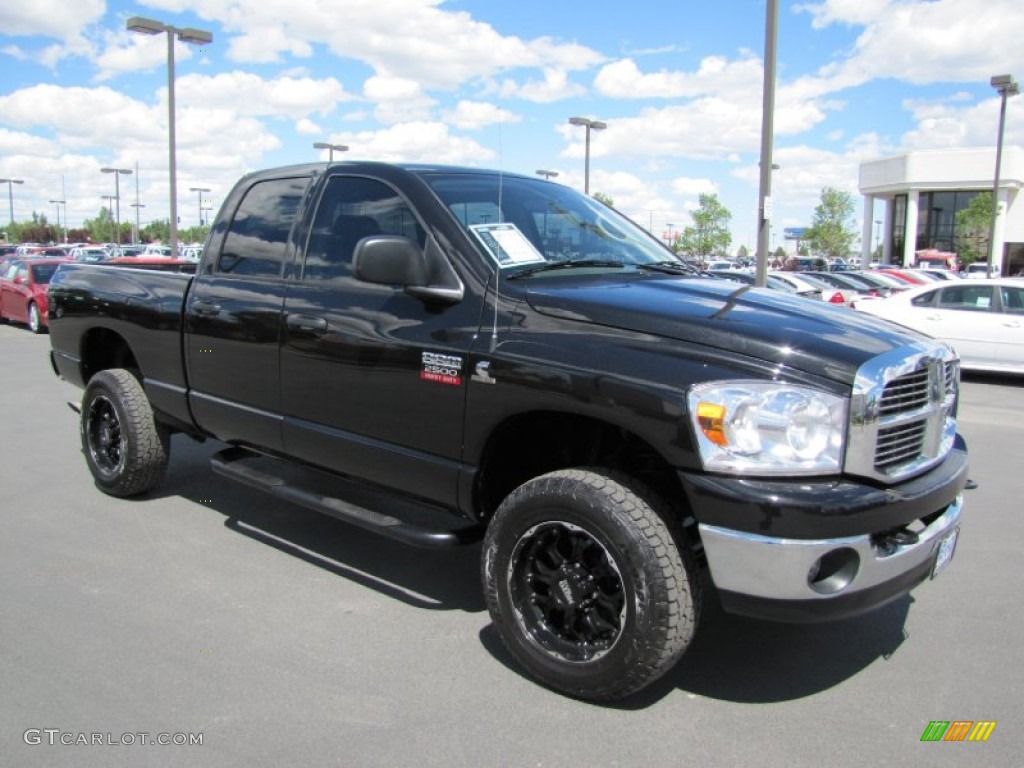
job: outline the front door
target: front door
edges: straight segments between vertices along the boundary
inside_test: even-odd
[[[401,235],[428,248],[428,236],[411,207],[392,186],[373,178],[339,175],[327,179],[318,203],[301,272],[290,285],[285,299],[281,354],[281,382],[284,444],[288,454],[363,480],[387,485],[446,505],[455,505],[462,438],[468,354],[478,329],[481,310],[479,298],[468,296],[456,305],[429,305],[406,294],[401,286],[368,284],[353,277],[352,251],[361,238],[375,234]]]

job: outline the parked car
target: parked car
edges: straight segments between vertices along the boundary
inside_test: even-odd
[[[78,262],[92,263],[105,262],[109,257],[109,252],[104,248],[100,246],[81,246],[72,249],[70,255],[71,259]]]
[[[27,324],[32,333],[40,333],[48,327],[47,312],[47,291],[50,280],[60,264],[66,259],[21,259],[10,262],[0,278],[0,319],[4,322],[11,321]]]
[[[805,279],[803,275],[797,275],[791,272],[779,271],[769,272],[769,276],[780,280],[791,286],[798,295],[818,300],[824,300],[823,292],[826,286],[818,281]]]
[[[995,267],[989,272],[987,262],[974,262],[962,270],[963,277],[986,277],[986,275],[990,277],[997,277],[998,273]]]
[[[848,277],[846,272],[828,272],[814,272],[802,273],[802,276],[815,278],[832,287],[835,291],[826,299],[832,303],[842,303],[848,306],[858,299],[869,298],[879,298],[878,288]]]
[[[962,368],[970,370],[1024,374],[1024,281],[1007,278],[981,278],[923,285],[885,299],[855,304],[856,309],[889,320],[947,342],[960,354]]]
[[[806,295],[810,298],[821,299],[820,290],[811,286],[802,291],[798,289],[796,285],[792,284],[773,274],[768,274],[766,278],[766,287],[773,290],[799,295]],[[708,273],[717,277],[751,285],[755,283],[756,277],[755,273],[731,269],[725,270],[708,270]]]

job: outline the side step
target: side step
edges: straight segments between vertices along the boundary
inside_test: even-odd
[[[266,457],[241,447],[235,446],[219,452],[211,458],[211,467],[215,473],[243,483],[282,499],[410,545],[429,548],[450,548],[480,541],[483,535],[483,526],[470,526],[454,530],[438,530],[409,523],[387,514],[378,512],[336,497],[321,494],[269,471],[246,464],[246,460],[258,460]]]

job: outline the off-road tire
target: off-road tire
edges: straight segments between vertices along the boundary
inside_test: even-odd
[[[129,371],[122,369],[109,369],[96,374],[88,383],[82,400],[80,428],[82,447],[88,466],[97,486],[107,494],[118,497],[128,497],[145,493],[158,485],[165,475],[170,453],[170,430],[155,420],[152,408],[139,381]]]
[[[489,613],[511,655],[536,679],[553,689],[583,699],[606,701],[621,699],[649,685],[676,664],[695,634],[702,599],[691,553],[676,534],[670,511],[651,491],[627,476],[600,469],[568,469],[550,473],[527,481],[504,500],[489,525],[482,552],[482,576]]]

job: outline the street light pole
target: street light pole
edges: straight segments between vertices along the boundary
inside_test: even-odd
[[[1019,85],[1011,74],[992,77],[989,84],[1001,94],[1001,104],[996,152],[995,171],[992,194],[992,209],[990,222],[989,241],[987,260],[986,276],[991,276],[995,257],[995,238],[998,207],[998,199],[1006,108],[1008,96],[1014,96],[1020,94]]]
[[[559,172],[550,170],[538,169],[535,174],[542,176],[547,180],[548,180],[559,175]]]
[[[57,233],[59,238],[66,242],[66,238],[62,233],[60,221],[61,221],[60,212],[60,205],[66,205],[66,201],[62,199],[52,199],[48,201],[56,205],[57,219]],[[65,217],[65,230],[66,228],[66,215]]]
[[[773,166],[772,159],[775,91],[776,51],[778,7],[778,0],[767,0],[766,17],[761,144],[758,213],[758,231],[755,286],[764,287],[767,283],[768,251],[773,207],[771,195],[771,186]]]
[[[123,174],[128,175],[132,174],[132,170],[119,168],[106,167],[101,169],[101,173],[110,173],[114,174],[115,180],[116,219],[117,225],[115,243],[120,246],[120,226],[119,203],[120,198],[119,189],[119,175]]]
[[[13,199],[13,184],[24,184],[24,179],[15,179],[11,178],[9,179],[0,179],[0,183],[7,183],[9,190],[9,200],[10,222],[13,226],[14,222]]]
[[[202,213],[203,209],[202,202],[203,204],[202,197],[203,192],[211,191],[210,188],[196,187],[191,187],[189,191],[194,191],[198,193],[199,226],[201,227],[203,224],[203,220]]]
[[[174,38],[184,42],[199,45],[209,44],[214,39],[211,32],[194,28],[179,28],[143,17],[136,16],[128,19],[126,25],[127,30],[152,36],[165,31],[167,38],[168,106],[169,162],[170,196],[169,244],[172,255],[176,255],[178,250],[177,221],[176,144],[175,111]]]
[[[348,151],[350,148],[346,145],[338,144],[334,144],[326,142],[314,142],[313,147],[317,149],[327,149],[329,152],[329,162],[333,162],[333,155],[334,151],[343,152]]]
[[[107,209],[109,213],[113,208],[113,201],[116,199],[115,196],[105,195],[101,198],[107,201]]]
[[[568,121],[570,124],[585,127],[585,194],[589,195],[590,182],[590,150],[591,130],[603,130],[607,128],[607,123],[602,121],[590,119],[582,117],[570,117]]]

